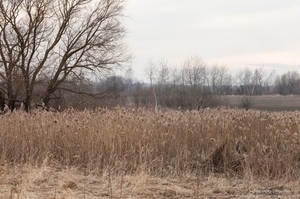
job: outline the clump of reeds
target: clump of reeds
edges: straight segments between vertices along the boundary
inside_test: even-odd
[[[218,109],[203,109],[199,111],[179,111],[172,110],[158,113],[151,110],[139,109],[135,110],[118,107],[114,110],[100,109],[93,111],[77,111],[70,109],[60,113],[47,112],[37,110],[29,114],[18,111],[0,116],[0,162],[12,164],[30,164],[39,165],[47,158],[51,162],[58,165],[79,167],[87,171],[100,172],[108,170],[116,174],[126,173],[145,172],[151,175],[161,176],[172,175],[177,176],[190,174],[205,175],[216,173],[237,176],[242,178],[249,175],[256,177],[269,178],[280,178],[285,177],[289,179],[298,178],[300,173],[300,141],[299,128],[300,112],[268,113],[264,112],[222,108]]]

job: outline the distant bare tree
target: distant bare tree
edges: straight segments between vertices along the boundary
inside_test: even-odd
[[[212,87],[212,92],[219,95],[223,94],[224,87],[230,85],[231,85],[231,77],[229,73],[228,74],[228,69],[226,66],[222,66],[214,65],[209,69],[208,80],[209,85]]]
[[[150,84],[150,88],[151,92],[153,95],[155,103],[155,110],[159,109],[158,108],[158,102],[156,93],[156,89],[154,83],[156,81],[157,77],[157,69],[154,62],[153,61],[149,61],[149,62],[148,66],[144,69],[144,72],[147,77],[149,80]],[[141,90],[141,85],[138,85],[136,88],[140,90]]]
[[[296,71],[289,71],[277,77],[276,82],[276,87],[278,92],[283,95],[292,94],[299,94],[300,92],[300,76],[298,72]]]
[[[188,59],[184,62],[184,66],[183,70],[189,84],[189,85],[193,87],[202,86],[205,84],[207,76],[207,68],[206,64],[201,58],[197,57],[190,57],[192,58]]]
[[[158,64],[157,71],[157,82],[159,85],[163,85],[168,83],[170,78],[170,70],[168,66],[168,64],[166,60],[161,59]]]
[[[262,95],[263,93],[263,87],[265,80],[265,78],[267,74],[263,67],[258,67],[260,68],[256,68],[253,74],[254,93],[256,95]]]
[[[240,95],[241,93],[241,105],[245,110],[249,110],[250,108],[253,104],[253,98],[255,87],[254,81],[255,81],[253,77],[253,73],[250,69],[246,68],[242,71],[238,71],[240,72],[236,75],[236,80],[239,90]]]
[[[299,94],[299,82],[300,76],[298,72],[296,71],[289,71],[285,74],[283,74],[283,78],[284,76],[285,81],[283,81],[284,84],[287,89],[288,89],[290,94]]]
[[[182,80],[183,80],[185,84],[189,85],[190,89],[188,94],[191,101],[189,104],[193,107],[189,107],[191,108],[197,108],[197,109],[206,107],[211,103],[213,98],[212,93],[208,87],[207,83],[208,79],[207,72],[207,65],[201,58],[197,57],[191,57],[185,61],[182,70]]]
[[[260,95],[264,94],[263,89],[271,80],[273,72],[271,72],[268,76],[267,73],[263,67],[259,67],[252,71],[250,69],[246,68],[242,71],[240,71],[237,75],[237,80],[239,88],[239,91],[242,96],[241,99],[241,103],[242,107],[248,110],[253,106],[253,102],[255,94],[256,95]]]
[[[171,73],[170,78],[171,76],[170,80],[171,78],[170,82],[174,85],[179,85],[180,83],[180,76],[179,72],[181,72],[176,68],[174,68],[170,70],[170,75]]]
[[[150,85],[153,85],[154,82],[156,77],[156,73],[157,69],[154,62],[151,60],[150,59],[148,66],[144,68],[144,72],[148,79],[149,79]]]
[[[274,92],[275,81],[276,77],[276,73],[274,69],[271,71],[270,72],[270,73],[266,75],[264,80],[263,83],[264,92],[262,93],[266,94],[269,94],[273,92]]]

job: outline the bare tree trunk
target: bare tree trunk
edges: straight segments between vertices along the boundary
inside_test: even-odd
[[[5,100],[1,91],[0,92],[0,111],[3,111],[5,106]]]
[[[25,101],[23,102],[24,104],[24,108],[26,112],[29,112],[29,109],[31,101],[31,97],[30,96],[32,95],[27,95]]]
[[[14,110],[15,106],[15,97],[13,93],[13,90],[12,81],[9,80],[7,86],[7,92],[8,102],[8,106],[11,112]]]
[[[45,107],[47,111],[49,107],[49,103],[51,99],[50,97],[52,93],[51,91],[47,90],[47,91],[43,99],[43,102],[45,106]]]
[[[9,99],[8,106],[11,112],[15,109],[15,100]]]

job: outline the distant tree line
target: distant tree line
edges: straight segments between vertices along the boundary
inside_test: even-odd
[[[128,95],[135,106],[161,107],[189,109],[196,109],[208,107],[214,107],[227,104],[224,96],[229,95],[235,95],[240,96],[240,105],[247,110],[253,105],[253,100],[254,96],[269,95],[273,95],[277,94],[284,95],[296,95],[300,94],[300,77],[298,71],[290,71],[280,75],[276,75],[274,70],[268,72],[262,67],[258,67],[253,70],[246,68],[242,69],[236,75],[230,74],[229,67],[217,65],[208,66],[205,62],[198,57],[192,57],[185,60],[180,68],[175,68],[168,65],[167,61],[163,60],[156,62],[151,61],[145,68],[145,74],[148,78],[147,83],[135,82],[131,87],[131,93]]]
[[[224,96],[229,95],[235,95],[240,97],[240,106],[248,110],[253,104],[253,100],[254,96],[269,95],[298,95],[300,92],[300,74],[296,71],[290,71],[280,75],[276,75],[274,70],[269,72],[262,67],[251,69],[247,68],[241,69],[237,74],[231,74],[228,67],[217,65],[210,66],[198,57],[192,57],[185,60],[181,67],[172,67],[166,60],[150,61],[144,69],[147,79],[144,81],[135,80],[131,70],[127,71],[125,76],[111,76],[98,82],[94,88],[107,94],[106,99],[100,102],[96,100],[98,102],[88,103],[97,106],[114,106],[118,105],[136,107],[160,108],[165,107],[169,108],[194,109],[198,109],[208,107],[215,107],[228,104]]]
[[[208,107],[215,107],[226,104],[225,95],[235,95],[240,96],[240,105],[247,110],[252,106],[254,96],[279,94],[280,95],[300,95],[300,76],[298,71],[289,71],[280,75],[276,75],[275,71],[267,72],[262,66],[252,70],[246,67],[235,74],[231,74],[228,67],[216,65],[208,66],[203,60],[198,57],[191,57],[183,62],[182,66],[178,68],[170,66],[166,60],[150,61],[144,69],[147,80],[143,82],[134,79],[133,72],[130,67],[124,75],[109,75],[98,80],[94,81],[90,81],[74,79],[67,82],[63,82],[62,85],[65,89],[57,89],[53,94],[53,98],[49,104],[51,107],[63,109],[70,107],[78,109],[104,107],[114,107],[118,105],[122,106],[155,108],[158,109],[164,107],[170,108],[193,109],[198,109]],[[36,107],[43,105],[38,103],[39,99],[39,90],[44,90],[42,80],[40,85],[36,86],[36,94],[32,96],[33,101],[32,106]],[[3,111],[5,99],[0,92],[0,105]],[[97,93],[100,98],[95,98],[85,93]],[[76,93],[68,91],[76,89]],[[81,92],[86,94],[80,94]]]
[[[276,92],[281,95],[299,95],[300,93],[300,77],[299,72],[295,71],[288,71],[288,72],[276,77],[274,84],[275,84]]]

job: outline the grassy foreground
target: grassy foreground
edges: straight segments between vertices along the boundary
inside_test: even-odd
[[[145,198],[202,198],[203,193],[233,195],[253,186],[253,191],[258,185],[254,182],[265,181],[285,182],[284,188],[292,189],[288,182],[295,182],[300,177],[300,112],[291,112],[271,113],[222,108],[216,109],[206,109],[198,111],[169,111],[157,113],[153,111],[141,109],[136,110],[117,108],[115,110],[99,109],[95,111],[88,111],[78,112],[71,109],[61,113],[35,111],[30,114],[17,112],[0,116],[0,175],[1,179],[0,190],[0,198]],[[41,189],[44,195],[36,195]],[[227,190],[226,186],[232,187]]]

